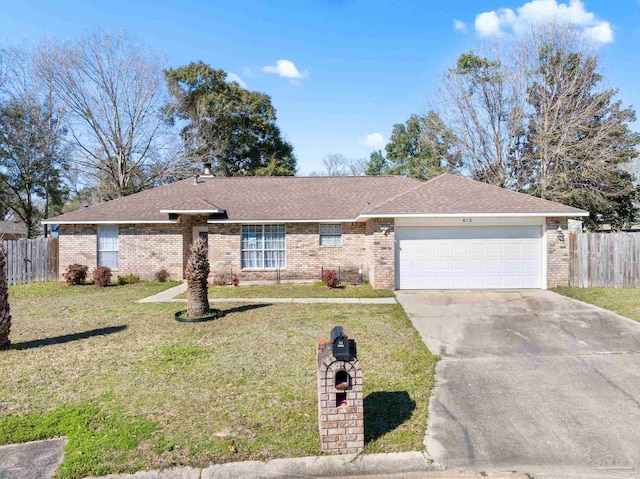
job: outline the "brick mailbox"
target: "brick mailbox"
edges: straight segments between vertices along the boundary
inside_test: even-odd
[[[363,377],[361,368],[358,360],[355,341],[349,339],[343,328],[336,326],[331,332],[329,340],[318,340],[317,349],[318,412],[319,426],[322,451],[334,454],[349,454],[362,452],[364,448],[364,420],[362,383]]]

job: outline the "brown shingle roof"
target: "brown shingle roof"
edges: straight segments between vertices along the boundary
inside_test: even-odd
[[[197,185],[192,178],[49,219],[48,223],[77,223],[103,221],[140,222],[167,221],[170,217],[160,210],[194,209],[200,210],[213,208],[225,210],[230,221],[269,220],[315,221],[320,220],[352,220],[363,214],[514,213],[581,214],[581,210],[469,180],[453,175],[443,175],[427,182],[398,176],[376,177],[200,177]]]
[[[161,209],[171,211],[183,211],[194,210],[205,211],[218,210],[222,209],[201,198],[191,198],[169,206]]]
[[[374,215],[401,214],[482,214],[486,213],[495,214],[544,214],[583,215],[585,211],[558,203],[516,192],[496,186],[471,180],[452,174],[444,174],[423,183],[407,192],[380,204],[364,213]]]
[[[422,183],[418,180],[397,176],[359,177],[200,177],[198,184],[191,178],[153,189],[52,218],[48,222],[135,221],[168,221],[168,215],[159,211],[175,208],[186,202],[202,205],[201,200],[226,211],[230,220],[306,220],[353,219],[365,210]]]
[[[19,222],[7,221],[0,221],[0,234],[22,235],[26,235],[26,227],[23,223]]]

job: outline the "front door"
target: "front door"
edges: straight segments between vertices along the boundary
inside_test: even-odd
[[[193,239],[195,242],[195,239],[200,238],[204,241],[208,248],[208,227],[206,226],[196,226],[194,227],[193,228]]]

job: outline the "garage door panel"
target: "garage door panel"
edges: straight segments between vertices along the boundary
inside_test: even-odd
[[[542,284],[542,232],[540,226],[519,226],[517,227],[428,227],[398,228],[396,234],[398,245],[398,287],[402,289],[443,289],[490,288],[540,288]]]

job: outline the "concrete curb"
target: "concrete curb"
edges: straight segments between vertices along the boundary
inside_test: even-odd
[[[259,461],[250,461],[215,465],[202,469],[187,467],[178,467],[161,471],[143,471],[132,474],[114,474],[91,479],[276,479],[302,479],[350,477],[354,479],[366,477],[382,476],[386,479],[423,478],[458,479],[484,476],[499,479],[524,479],[525,475],[512,472],[504,472],[448,470],[430,462],[424,454],[417,452],[324,456],[278,459],[265,462]]]
[[[202,471],[201,479],[229,479],[241,477],[277,478],[323,477],[365,475],[396,474],[419,472],[428,472],[438,470],[433,465],[429,463],[422,453],[415,452],[388,454],[371,454],[309,457],[286,459],[276,459],[266,462],[257,461],[216,465],[207,468]]]
[[[143,471],[132,474],[117,474],[102,476],[98,479],[239,479],[259,478],[263,479],[280,478],[311,478],[395,474],[420,473],[436,472],[440,469],[428,461],[422,453],[418,452],[399,453],[323,456],[282,459],[275,459],[267,462],[257,461],[250,461],[215,465],[202,469],[197,469],[189,467],[180,467],[159,471]]]

